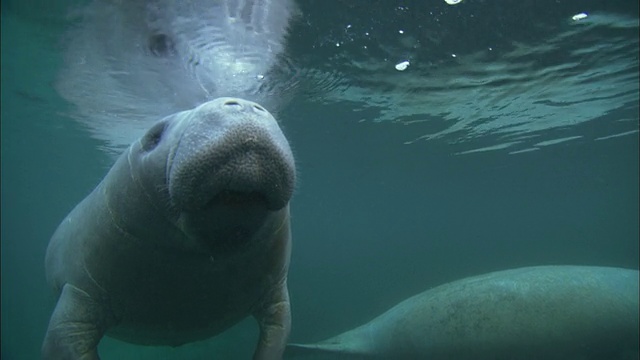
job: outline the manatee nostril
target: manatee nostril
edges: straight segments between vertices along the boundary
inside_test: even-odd
[[[256,104],[253,105],[254,109],[255,109],[262,112],[266,112],[266,110],[262,107]]]
[[[229,100],[224,103],[225,106],[235,107],[242,108],[242,104],[237,101],[233,100]]]

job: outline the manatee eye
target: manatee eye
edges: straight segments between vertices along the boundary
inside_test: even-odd
[[[167,123],[163,121],[156,124],[150,129],[147,132],[140,141],[143,150],[147,152],[153,150],[158,144],[161,140]]]
[[[168,35],[164,34],[154,34],[149,37],[148,41],[148,45],[150,50],[155,56],[160,57],[164,57],[170,55],[174,55],[175,51],[174,45],[172,39]]]

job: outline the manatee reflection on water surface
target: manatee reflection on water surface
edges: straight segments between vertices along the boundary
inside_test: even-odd
[[[361,121],[396,123],[413,127],[415,136],[404,139],[407,144],[425,141],[452,144],[455,153],[505,149],[513,155],[568,141],[591,141],[637,133],[638,69],[638,17],[621,3],[604,5],[576,2],[531,1],[503,4],[480,1],[465,1],[456,3],[411,1],[400,4],[394,1],[380,1],[371,7],[367,1],[339,2],[300,2],[286,1],[217,2],[212,6],[206,1],[175,2],[158,0],[150,2],[94,2],[80,11],[81,18],[67,35],[65,67],[58,81],[58,91],[78,107],[79,117],[111,150],[125,148],[153,120],[219,96],[242,96],[265,105],[276,114],[294,95],[321,104],[339,104],[361,114]],[[616,114],[600,132],[580,130],[579,126],[609,114]]]

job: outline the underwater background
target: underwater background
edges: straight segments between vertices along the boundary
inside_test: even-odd
[[[639,254],[638,151],[638,2],[630,0],[606,1],[464,1],[452,6],[442,1],[334,1],[298,1],[299,13],[291,25],[279,71],[290,98],[275,112],[296,156],[299,178],[292,205],[293,250],[288,280],[293,314],[292,342],[309,342],[323,339],[366,322],[405,298],[437,285],[468,276],[522,266],[561,264],[612,266],[638,269]],[[116,126],[98,129],[76,119],[73,106],[55,92],[65,53],[60,40],[70,24],[68,10],[82,1],[2,1],[1,102],[2,210],[1,214],[2,286],[2,360],[36,359],[55,300],[44,279],[44,258],[47,242],[60,221],[105,175],[123,144],[112,140],[128,129]],[[103,359],[249,359],[258,335],[253,319],[248,319],[214,339],[177,348],[136,346],[105,338],[98,349]]]

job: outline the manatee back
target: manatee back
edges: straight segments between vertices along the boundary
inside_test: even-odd
[[[545,359],[598,358],[611,358],[621,349],[638,347],[638,271],[603,267],[557,266],[542,266],[500,271],[457,281],[434,288],[404,301],[374,321],[378,333],[390,342],[391,351],[401,354],[428,356],[435,359],[453,354],[459,359],[484,357],[499,359],[531,359],[532,353]]]
[[[354,329],[315,344],[289,344],[287,355],[314,354],[310,359],[334,359],[336,355],[351,359],[368,358],[383,359],[530,360],[534,359],[619,360],[638,359],[638,271],[618,268],[574,266],[540,266],[501,271],[468,278],[438,286],[405,300],[371,321]]]

